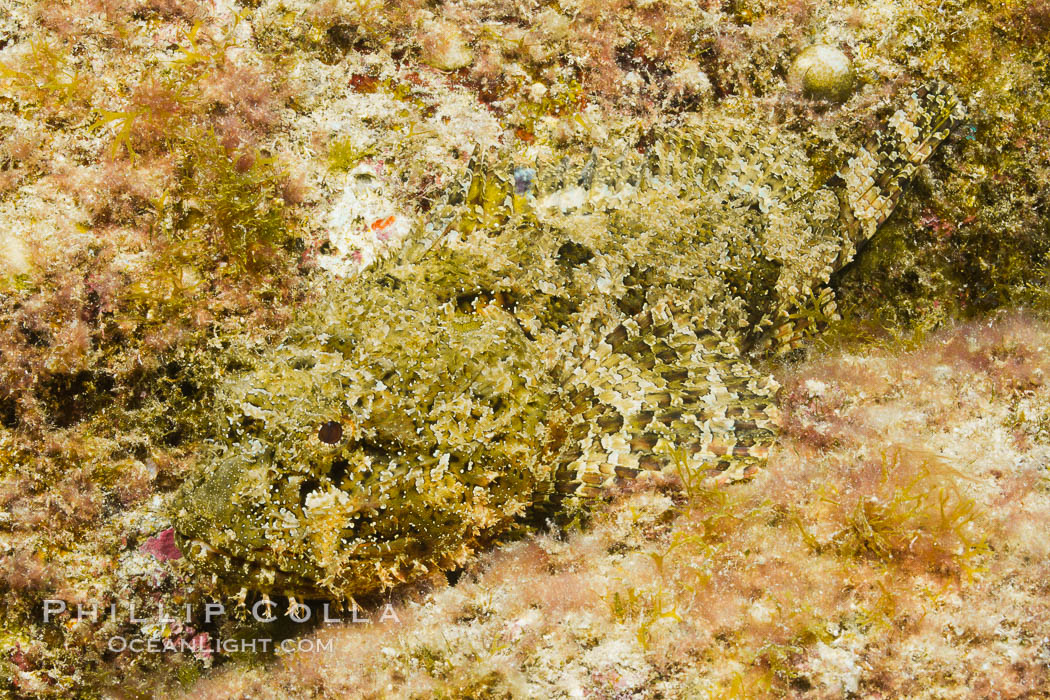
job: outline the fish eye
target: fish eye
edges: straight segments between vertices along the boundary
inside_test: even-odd
[[[331,445],[337,443],[342,439],[343,433],[343,427],[338,421],[328,421],[321,426],[318,432],[318,437],[321,442]]]

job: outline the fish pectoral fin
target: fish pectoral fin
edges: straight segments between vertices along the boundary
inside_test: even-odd
[[[565,472],[571,480],[562,490],[591,499],[618,480],[638,477],[655,472],[678,475],[687,486],[703,482],[726,483],[750,477],[764,464],[777,435],[776,381],[763,375],[741,359],[688,330],[670,330],[656,326],[631,332],[622,325],[607,335],[601,346],[609,348],[601,358],[591,357],[579,367],[573,415]]]
[[[793,301],[777,309],[775,316],[747,349],[751,356],[759,357],[771,355],[782,356],[802,346],[807,340],[815,337],[827,329],[830,324],[840,319],[834,293],[830,287],[825,286],[801,299]]]

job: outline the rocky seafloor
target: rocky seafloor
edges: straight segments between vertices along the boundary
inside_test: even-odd
[[[971,1],[479,2],[244,2],[87,0],[0,4],[0,694],[12,697],[1050,697],[1047,549],[1048,518],[1047,252],[1050,247],[1050,6],[1046,0]],[[264,631],[233,614],[205,623],[200,606],[216,592],[172,541],[170,501],[213,444],[216,389],[249,350],[278,338],[301,308],[316,305],[330,283],[391,253],[466,170],[472,153],[508,147],[556,152],[598,139],[613,121],[667,127],[731,104],[762,111],[805,141],[814,171],[824,170],[854,133],[874,130],[901,90],[933,79],[951,85],[967,115],[915,177],[891,218],[851,264],[831,279],[842,318],[792,356],[769,367],[781,383],[782,436],[765,469],[749,482],[714,491],[674,482],[622,488],[584,522],[553,527],[486,552],[456,576],[429,578],[362,602],[374,624],[285,625],[264,634],[294,640],[291,652],[210,651],[209,640],[260,637]],[[835,47],[853,71],[849,90],[808,90],[791,66],[812,45]],[[98,619],[42,618],[49,599],[104,608]],[[157,654],[113,649],[115,636],[180,644]],[[189,621],[159,620],[157,604],[192,610]]]

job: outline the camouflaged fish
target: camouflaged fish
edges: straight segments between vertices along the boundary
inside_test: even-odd
[[[232,590],[342,599],[462,565],[478,550],[540,514],[588,502],[618,479],[675,471],[692,481],[719,484],[745,478],[762,464],[777,435],[776,383],[755,369],[750,359],[791,346],[835,312],[827,281],[891,213],[906,181],[946,137],[959,110],[946,88],[912,93],[881,132],[826,183],[814,173],[801,136],[778,126],[760,111],[727,103],[674,128],[643,132],[612,128],[602,144],[524,166],[497,159],[475,160],[464,185],[450,193],[400,255],[331,287],[319,308],[303,312],[280,345],[259,351],[246,369],[227,381],[218,407],[229,428],[211,460],[175,499],[175,522],[181,550]]]

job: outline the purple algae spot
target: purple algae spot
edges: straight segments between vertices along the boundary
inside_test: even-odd
[[[179,559],[183,556],[175,544],[173,528],[168,528],[149,539],[140,546],[140,551],[152,554],[160,562]]]

